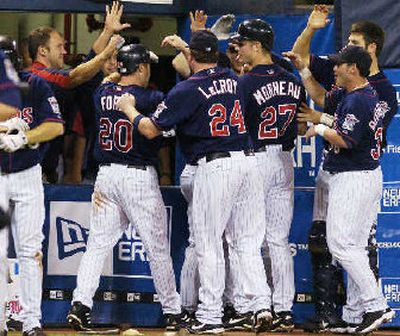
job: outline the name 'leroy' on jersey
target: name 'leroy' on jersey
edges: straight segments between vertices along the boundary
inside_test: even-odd
[[[287,151],[292,149],[298,132],[296,114],[301,103],[305,101],[305,91],[301,83],[296,77],[279,66],[275,64],[261,64],[256,66],[250,71],[239,79],[239,83],[245,100],[244,109],[246,112],[246,124],[256,151],[263,146],[274,144],[281,144],[283,150]]]

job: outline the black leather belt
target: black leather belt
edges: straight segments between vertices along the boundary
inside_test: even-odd
[[[139,165],[129,164],[128,165],[122,164],[117,164],[122,166],[123,166],[123,167],[139,169],[140,170],[147,170],[147,166],[143,165]],[[111,163],[103,163],[101,164],[99,165],[101,166],[111,166]]]
[[[255,152],[266,152],[269,145],[266,145],[262,146],[255,150]],[[284,151],[289,151],[292,149],[288,149],[283,146],[284,145],[278,144],[271,144],[271,146],[276,145],[282,146],[281,147],[283,152]]]
[[[206,157],[206,162],[210,162],[216,159],[231,157],[231,156],[230,152],[213,152],[215,153],[210,153],[206,154],[205,159]],[[245,150],[243,151],[246,157],[247,156],[254,156],[254,151],[249,149],[250,150]]]

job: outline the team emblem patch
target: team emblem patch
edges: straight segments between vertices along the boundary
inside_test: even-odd
[[[59,103],[58,105],[57,99],[53,96],[52,96],[48,98],[48,101],[52,108],[53,113],[58,114],[60,114]]]
[[[360,122],[356,117],[354,114],[347,114],[345,118],[345,120],[342,125],[343,130],[346,130],[351,132],[354,130],[354,126],[358,123]]]

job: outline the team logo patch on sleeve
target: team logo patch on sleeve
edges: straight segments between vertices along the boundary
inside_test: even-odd
[[[345,120],[342,125],[342,129],[345,130],[352,132],[354,130],[354,126],[358,123],[360,122],[356,117],[354,114],[347,114],[345,118]]]
[[[52,96],[48,98],[48,101],[51,106],[54,113],[56,114],[60,114],[59,104],[58,103],[55,97],[53,96]]]

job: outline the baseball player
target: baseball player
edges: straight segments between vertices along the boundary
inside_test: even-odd
[[[148,140],[138,132],[124,114],[115,106],[116,100],[126,92],[136,95],[138,107],[145,115],[149,115],[163,99],[164,95],[160,92],[147,88],[150,76],[150,65],[151,59],[149,50],[141,44],[124,46],[118,54],[119,72],[122,76],[118,84],[112,82],[101,85],[95,93],[96,121],[96,128],[98,132],[98,141],[95,148],[95,156],[100,165],[95,185],[95,194],[104,201],[98,206],[92,201],[91,225],[87,249],[81,260],[77,278],[77,287],[73,294],[72,307],[67,317],[69,323],[77,330],[90,330],[90,314],[93,304],[93,297],[99,284],[102,266],[107,255],[120,238],[130,222],[140,235],[148,256],[155,287],[160,299],[168,330],[176,330],[180,322],[181,314],[181,302],[175,286],[175,279],[168,245],[167,224],[167,215],[160,191],[155,167],[157,163],[157,155],[162,141],[160,137],[153,140]]]
[[[176,126],[178,136],[186,162],[199,164],[194,178],[193,201],[193,236],[198,264],[200,283],[199,297],[200,303],[196,312],[196,317],[186,328],[191,333],[220,333],[224,331],[221,321],[222,311],[222,296],[224,289],[225,270],[222,243],[222,236],[224,232],[229,248],[229,257],[236,290],[251,298],[250,302],[242,301],[242,306],[238,307],[239,313],[256,312],[254,327],[256,331],[266,331],[271,321],[269,289],[267,285],[260,252],[262,237],[258,234],[264,226],[263,205],[249,212],[250,204],[263,204],[262,195],[256,189],[258,174],[257,163],[253,153],[249,149],[249,141],[241,105],[241,99],[236,76],[230,70],[217,67],[218,51],[217,38],[209,31],[198,31],[193,34],[188,49],[181,39],[178,44],[176,36],[165,37],[163,44],[171,44],[185,53],[193,74],[188,80],[178,83],[150,118],[143,116],[136,110],[134,97],[126,95],[116,104],[125,112],[138,130],[148,138],[156,137],[163,130]]]
[[[243,92],[244,101],[243,105],[246,112],[246,122],[261,170],[264,192],[265,214],[266,222],[264,243],[268,249],[271,262],[272,284],[272,302],[274,313],[274,319],[271,327],[271,331],[291,331],[294,327],[293,318],[291,312],[295,293],[293,261],[290,251],[288,240],[293,214],[294,198],[294,179],[293,160],[290,152],[294,147],[294,143],[298,132],[305,134],[306,124],[297,125],[296,115],[301,104],[305,99],[305,91],[300,81],[294,76],[272,61],[271,51],[273,46],[274,36],[272,27],[264,21],[259,19],[250,19],[240,24],[237,33],[231,37],[238,46],[239,59],[252,69],[239,79],[239,84]]]
[[[20,94],[17,86],[18,82],[17,75],[9,59],[4,52],[11,55],[12,55],[11,49],[3,47],[8,47],[8,43],[3,43],[8,40],[4,37],[0,37],[0,117],[0,121],[5,121],[17,115],[18,110],[21,106]],[[6,228],[10,222],[10,218],[7,212],[8,208],[8,204],[4,193],[0,193],[0,335],[5,336],[7,333],[5,329],[5,307],[7,295],[7,288],[8,266],[7,256],[8,238],[8,231]],[[0,131],[5,130],[5,126],[0,126]]]
[[[359,295],[358,290],[350,285],[347,289],[347,303],[343,310],[343,319],[350,324],[347,328],[338,316],[336,311],[335,300],[337,289],[337,283],[341,276],[337,266],[332,261],[325,239],[325,225],[326,217],[329,174],[320,169],[316,181],[316,188],[314,202],[313,224],[310,234],[309,244],[313,262],[314,284],[314,292],[316,304],[316,316],[308,321],[304,326],[307,331],[314,331],[330,329],[336,331],[344,330],[351,331],[355,329],[355,325],[361,322],[362,316],[361,306],[358,301]],[[360,45],[369,52],[372,59],[368,80],[377,92],[380,100],[386,102],[389,108],[383,120],[383,135],[382,148],[386,147],[386,132],[391,120],[397,111],[397,101],[394,87],[379,68],[378,61],[379,54],[383,47],[384,39],[384,31],[376,24],[366,21],[362,21],[352,24],[348,45]],[[328,58],[322,58],[310,54],[310,43],[315,31],[326,26],[329,22],[327,6],[316,6],[311,14],[306,28],[296,41],[292,51],[299,53],[304,63],[310,66],[311,72],[317,81],[321,83],[328,91],[332,86],[334,81],[333,72],[333,62]],[[329,118],[329,112],[333,115],[334,111],[324,111],[328,114],[323,114],[305,107],[300,115],[300,120],[317,123],[325,121],[331,126],[333,118]],[[375,218],[368,245],[370,265],[377,279],[378,277],[377,250],[375,241],[376,221]]]
[[[116,50],[116,46],[121,42],[121,36],[111,37],[131,25],[121,23],[120,21],[123,11],[123,5],[118,1],[114,1],[111,7],[106,6],[106,12],[104,28],[102,32],[93,44],[92,48],[94,52],[91,59],[72,69],[63,70],[64,64],[64,58],[66,51],[64,48],[64,39],[58,31],[50,27],[39,27],[30,32],[28,39],[29,54],[33,61],[32,68],[32,72],[45,79],[51,86],[54,91],[60,106],[61,112],[66,124],[65,127],[67,136],[71,129],[73,124],[74,108],[74,100],[73,93],[70,89],[74,88],[83,83],[87,82],[99,72],[104,64]],[[48,182],[52,183],[56,183],[58,179],[56,169],[58,165],[58,158],[63,146],[61,137],[50,143],[50,144],[43,161],[43,169]],[[67,170],[66,175],[71,175]]]
[[[387,305],[372,271],[369,266],[367,252],[365,248],[373,220],[377,215],[382,189],[382,175],[379,163],[382,141],[383,119],[388,110],[387,103],[379,101],[379,97],[367,80],[372,60],[368,52],[359,46],[347,46],[333,59],[336,64],[334,68],[337,86],[341,88],[327,92],[323,103],[331,110],[335,110],[333,129],[321,123],[312,127],[306,132],[308,137],[319,134],[332,145],[323,163],[323,170],[331,174],[328,184],[329,193],[326,226],[326,236],[328,247],[334,259],[339,262],[348,273],[349,283],[353,282],[360,292],[360,302],[364,317],[355,330],[356,333],[366,334],[376,329],[382,324],[391,320],[395,314]],[[303,77],[306,77],[303,69]]]
[[[19,117],[10,120],[5,123],[6,133],[0,136],[0,150],[1,166],[0,187],[1,193],[10,207],[11,221],[11,227],[17,256],[20,266],[20,276],[23,330],[23,335],[29,336],[44,335],[41,326],[42,266],[41,267],[44,214],[44,195],[42,181],[42,173],[40,164],[41,154],[38,144],[50,140],[63,133],[63,121],[60,115],[58,104],[51,89],[45,81],[29,72],[22,72],[18,75],[22,81],[29,83],[29,91],[23,100]]]

